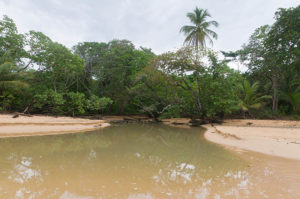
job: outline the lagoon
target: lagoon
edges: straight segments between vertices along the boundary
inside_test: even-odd
[[[282,182],[272,183],[281,175],[276,175],[272,169],[264,164],[253,165],[253,162],[261,162],[264,158],[258,155],[252,154],[242,155],[209,142],[204,139],[203,134],[205,129],[199,127],[191,128],[176,128],[160,124],[120,124],[91,132],[61,135],[9,138],[0,139],[0,198],[44,198],[77,199],[120,198],[140,199],[147,198],[188,198],[203,199],[210,198],[214,199],[233,198],[283,198],[296,198],[300,196],[296,186],[299,179],[288,175],[286,180],[281,178]]]

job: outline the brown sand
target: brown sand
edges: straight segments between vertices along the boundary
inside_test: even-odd
[[[42,135],[57,134],[61,134],[79,132],[88,131],[106,127],[110,125],[107,123],[103,120],[94,120],[78,118],[66,117],[37,116],[27,117],[29,116],[20,116],[16,118],[13,118],[13,114],[0,114],[0,137],[6,137],[27,136]]]
[[[280,157],[293,159],[300,160],[300,121],[267,120],[227,120],[221,125],[216,125],[213,127],[210,125],[205,125],[206,130],[205,137],[206,139],[215,143],[240,149],[243,149]]]

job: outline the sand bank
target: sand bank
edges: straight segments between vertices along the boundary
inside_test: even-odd
[[[227,120],[221,125],[213,125],[215,126],[207,125],[203,126],[208,129],[205,134],[205,138],[210,141],[216,143],[223,145],[246,150],[258,152],[266,154],[280,157],[300,160],[300,121],[293,121],[271,120]]]
[[[78,118],[66,117],[37,116],[20,116],[16,118],[13,118],[13,114],[0,114],[0,137],[7,137],[28,136],[41,135],[58,134],[71,133],[78,132],[89,131],[109,126],[109,123],[107,123],[103,120],[94,120]]]

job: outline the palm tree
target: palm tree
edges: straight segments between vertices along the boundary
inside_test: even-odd
[[[212,38],[217,39],[217,34],[213,31],[209,29],[211,26],[218,27],[219,24],[215,21],[207,21],[207,18],[211,17],[211,16],[206,9],[204,10],[197,7],[196,7],[194,11],[195,12],[191,12],[187,13],[187,16],[190,20],[193,25],[189,25],[183,26],[180,30],[180,32],[183,32],[186,36],[186,38],[184,42],[185,44],[194,46],[197,50],[200,47],[205,47],[206,45],[205,41],[207,40],[212,44],[214,43],[213,42]]]
[[[239,106],[242,110],[244,114],[244,118],[247,111],[249,114],[249,109],[256,109],[260,108],[265,104],[265,100],[268,99],[272,99],[272,97],[268,95],[261,96],[261,95],[257,93],[257,91],[259,87],[259,82],[255,82],[254,84],[250,85],[250,83],[246,80],[244,80],[243,84],[240,85],[240,91],[238,95],[239,99],[239,103],[238,104]]]
[[[292,107],[294,114],[296,114],[300,112],[300,92],[298,91],[299,92],[295,91],[291,91],[293,92],[284,92],[283,95],[283,100],[287,101]]]

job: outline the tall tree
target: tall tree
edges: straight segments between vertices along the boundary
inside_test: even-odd
[[[82,75],[83,67],[83,60],[79,56],[75,55],[67,48],[61,44],[54,42],[47,36],[40,32],[30,31],[27,36],[28,40],[28,52],[30,59],[31,65],[36,67],[35,76],[35,81],[41,83],[36,86],[42,86],[47,89],[52,88],[55,92],[60,91],[65,91],[71,87],[78,85],[78,76]]]
[[[228,67],[224,61],[220,62],[214,52],[206,50],[196,50],[191,47],[186,47],[175,52],[171,52],[158,56],[158,57],[153,64],[157,69],[163,71],[165,77],[167,77],[169,84],[177,87],[177,98],[176,102],[180,107],[184,116],[189,117],[192,119],[200,118],[212,121],[218,117],[221,117],[232,112],[237,106],[237,98],[235,94],[237,82],[239,79],[239,74]]]
[[[14,60],[12,60],[15,65],[20,63],[22,62],[21,58],[23,57],[25,53],[24,46],[24,36],[21,34],[19,34],[16,25],[12,19],[7,16],[4,15],[2,20],[0,20],[0,57],[1,57],[8,51],[10,51],[10,57]]]
[[[176,87],[169,82],[169,78],[162,71],[157,68],[156,62],[153,63],[144,68],[141,72],[138,73],[134,82],[134,85],[129,89],[133,103],[137,106],[140,111],[148,115],[157,121],[160,116],[171,109],[178,104],[180,100],[178,94],[177,96]]]
[[[252,35],[248,44],[240,51],[243,55],[249,68],[252,73],[260,74],[264,78],[268,78],[272,84],[272,108],[275,113],[278,109],[279,99],[279,91],[283,84],[284,86],[283,79],[292,79],[297,78],[297,74],[299,74],[299,63],[296,61],[299,59],[300,41],[300,6],[296,7],[297,8],[279,9],[275,14],[275,23],[271,26],[266,25],[256,29]]]
[[[200,47],[206,47],[206,40],[207,40],[212,44],[214,43],[213,42],[212,38],[217,39],[218,38],[217,33],[210,29],[209,28],[213,26],[218,28],[218,22],[214,21],[207,21],[207,19],[211,16],[208,11],[203,9],[199,9],[197,6],[193,12],[191,12],[187,13],[187,17],[189,18],[192,25],[187,25],[183,26],[180,30],[180,32],[182,32],[185,34],[186,38],[184,42],[186,44],[194,46],[197,50]]]
[[[13,64],[9,51],[8,51],[1,57],[0,58],[0,101],[1,105],[0,110],[6,110],[12,102],[12,100],[17,94],[22,93],[23,89],[28,86],[27,83],[23,82],[21,78],[21,74],[18,72],[19,68]]]
[[[82,92],[84,92],[89,95],[91,95],[91,93],[96,93],[97,91],[95,83],[94,85],[94,80],[96,76],[96,74],[100,74],[101,69],[104,57],[107,52],[108,44],[101,42],[102,43],[94,42],[82,42],[84,43],[79,43],[73,47],[73,52],[84,60],[84,71],[81,78],[81,82]]]

